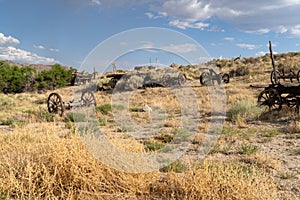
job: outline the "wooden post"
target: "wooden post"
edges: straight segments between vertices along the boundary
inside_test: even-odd
[[[96,72],[97,74],[95,67],[93,69],[93,76],[95,80],[96,78]]]
[[[272,49],[272,45],[271,41],[269,41],[269,45],[270,55],[272,62],[273,71],[275,80],[275,84],[278,84],[278,77],[277,76],[275,63],[273,54]]]

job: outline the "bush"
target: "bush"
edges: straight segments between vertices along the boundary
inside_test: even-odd
[[[240,120],[245,121],[254,120],[258,119],[264,110],[264,108],[262,107],[258,107],[256,104],[256,103],[246,100],[242,99],[243,100],[239,100],[229,111],[229,119],[233,122],[237,122]]]
[[[34,76],[36,72],[34,68],[28,67],[23,67],[19,68],[18,66],[11,66],[7,65],[2,62],[1,64],[0,62],[0,90],[5,93],[18,93],[26,91],[32,89],[32,88],[34,81]]]
[[[15,65],[11,66],[0,60],[0,91],[4,93],[17,93],[29,91],[33,91],[34,88],[41,89],[53,89],[57,87],[62,87],[66,86],[70,84],[73,78],[72,74],[74,69],[66,69],[58,64],[52,66],[51,70],[44,70],[38,73],[35,68],[28,66],[23,67],[19,67]]]
[[[72,74],[73,72],[72,68],[68,70],[58,64],[56,64],[52,66],[51,70],[45,70],[40,72],[37,77],[35,83],[35,87],[39,89],[53,89],[57,87],[63,87],[69,85],[70,85],[71,82],[73,78]]]

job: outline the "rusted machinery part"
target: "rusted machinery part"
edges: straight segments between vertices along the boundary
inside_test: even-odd
[[[60,95],[56,93],[52,93],[48,96],[47,105],[49,114],[50,113],[59,114],[61,116],[62,116],[64,112],[64,108],[62,99]]]

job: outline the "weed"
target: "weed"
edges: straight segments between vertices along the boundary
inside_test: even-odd
[[[106,116],[102,116],[99,120],[99,125],[102,126],[106,126],[107,124],[107,117]]]
[[[86,121],[86,115],[83,113],[69,113],[67,116],[66,120],[68,121],[75,122],[82,122]]]
[[[118,127],[118,132],[131,132],[135,129],[131,128],[133,127],[127,126],[121,125],[123,126]]]
[[[15,107],[15,103],[13,99],[8,96],[4,95],[5,94],[0,94],[0,106],[2,110],[6,110],[6,111],[10,110]]]
[[[296,155],[300,155],[300,149],[296,149],[295,152]]]
[[[255,145],[249,145],[251,144],[247,145],[249,144],[243,144],[240,148],[239,153],[243,155],[251,155],[256,154],[259,149],[259,147]]]
[[[238,122],[242,124],[244,123],[242,122],[249,120],[253,120],[258,119],[261,114],[264,110],[264,108],[260,107],[257,106],[256,103],[252,102],[251,101],[242,99],[243,100],[239,100],[236,105],[233,106],[229,111],[229,118],[232,122],[236,123]]]
[[[122,105],[113,104],[113,106],[112,107],[117,110],[123,110],[126,108]]]
[[[9,119],[2,121],[1,124],[2,125],[10,126],[14,126],[14,120],[10,119]]]
[[[177,160],[167,166],[164,167],[159,170],[162,172],[169,172],[173,171],[171,172],[181,173],[185,172],[187,168],[187,166],[179,160]]]
[[[285,179],[292,179],[296,178],[297,175],[295,173],[289,172],[285,172],[280,174],[280,178]]]
[[[261,134],[262,138],[263,137],[271,138],[274,137],[281,134],[280,133],[277,129],[273,129],[271,130],[263,131]]]
[[[96,111],[98,111],[102,113],[103,115],[107,115],[112,109],[112,108],[111,104],[104,104],[96,107]]]
[[[8,198],[7,194],[2,192],[0,192],[0,200],[7,200]]]
[[[161,149],[165,147],[165,144],[159,142],[153,141],[148,141],[143,144],[146,146],[147,150],[152,151],[156,151]]]
[[[130,112],[144,112],[143,108],[133,107],[131,109],[130,107]]]

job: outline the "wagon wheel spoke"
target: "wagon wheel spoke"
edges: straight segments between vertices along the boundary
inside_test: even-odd
[[[222,79],[223,83],[229,83],[230,79],[229,74],[225,73],[222,75]]]
[[[81,101],[82,101],[84,106],[90,107],[91,106],[96,106],[96,99],[93,93],[91,92],[83,92],[81,97]]]
[[[297,81],[300,82],[300,69],[297,74]]]
[[[276,72],[277,82],[279,82],[280,75],[279,71],[272,71],[270,77],[271,82],[272,84],[276,84],[275,75]]]
[[[211,77],[210,77],[209,73],[205,72],[203,72],[200,77],[200,84],[203,85],[211,85],[212,81]]]
[[[258,105],[261,106],[268,106],[270,110],[281,110],[282,106],[282,101],[280,95],[279,95],[275,92],[270,91],[268,90],[264,90],[259,94],[258,101]]]
[[[59,114],[61,116],[62,116],[64,111],[63,102],[59,94],[55,93],[51,93],[48,98],[47,105],[49,114],[50,113]]]
[[[178,82],[180,86],[184,85],[186,81],[186,76],[184,74],[180,73],[178,76]]]

